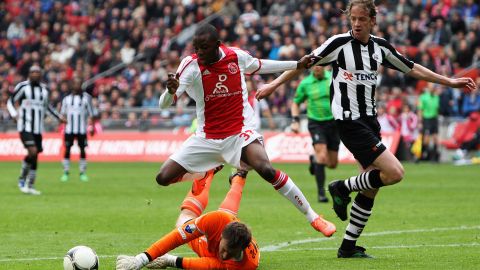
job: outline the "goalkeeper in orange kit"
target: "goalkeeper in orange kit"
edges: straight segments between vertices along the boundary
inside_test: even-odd
[[[218,210],[202,214],[208,203],[208,197],[211,181],[213,180],[214,170],[210,170],[201,180],[195,180],[181,207],[181,212],[176,224],[176,228],[154,243],[144,252],[134,256],[119,255],[117,259],[116,270],[137,270],[145,266],[150,269],[163,269],[167,267],[173,267],[183,269],[221,269],[246,270],[255,269],[259,266],[260,252],[248,227],[237,219],[237,215],[247,172],[238,172],[231,177],[231,187],[224,200]],[[166,253],[184,244],[188,244],[199,257],[180,257]]]

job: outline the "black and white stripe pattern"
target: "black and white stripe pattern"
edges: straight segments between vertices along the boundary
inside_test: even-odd
[[[367,223],[370,216],[372,212],[371,209],[367,210],[363,208],[358,204],[354,201],[351,208],[350,213],[350,220],[348,225],[346,231],[344,238],[351,241],[356,241],[359,237]]]
[[[97,114],[96,110],[93,108],[91,96],[87,93],[84,93],[77,95],[72,94],[68,95],[64,98],[62,102],[61,113],[66,116],[67,123],[65,127],[65,134],[86,134],[87,130],[88,122],[88,116],[96,116]]]
[[[46,110],[58,119],[60,118],[60,114],[51,106],[49,104],[49,92],[47,88],[44,84],[33,84],[27,80],[16,85],[13,95],[8,99],[7,106],[10,114],[13,118],[18,117],[17,126],[17,130],[20,132],[27,132],[35,134],[41,134],[44,129],[44,119]],[[18,109],[14,106],[17,101],[20,105]]]
[[[84,173],[86,172],[87,164],[87,160],[83,158],[82,157],[79,161],[79,169],[80,173]]]
[[[355,191],[361,191],[374,189],[374,188],[370,181],[369,176],[371,171],[367,171],[357,176],[353,176],[345,180],[344,183],[347,188],[350,192]]]
[[[330,38],[320,47],[313,51],[313,54],[319,58],[315,65],[327,65],[331,64],[333,68],[333,74],[330,89],[330,93],[332,112],[336,120],[353,120],[369,116],[376,116],[376,110],[375,93],[377,81],[379,65],[398,70],[404,73],[408,73],[413,67],[414,63],[403,56],[399,53],[384,39],[371,35],[368,43],[364,44],[353,38],[351,32],[337,35]]]

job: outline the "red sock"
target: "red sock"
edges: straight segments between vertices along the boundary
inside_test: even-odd
[[[287,182],[289,178],[285,173],[279,170],[277,170],[274,178],[272,182],[272,186],[277,190],[278,190],[284,186]]]

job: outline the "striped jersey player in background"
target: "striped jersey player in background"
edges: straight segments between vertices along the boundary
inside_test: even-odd
[[[64,182],[69,180],[70,162],[70,151],[76,139],[80,152],[79,168],[81,181],[88,181],[88,178],[86,174],[86,168],[87,164],[85,148],[88,145],[87,140],[88,118],[90,116],[93,122],[97,118],[98,114],[97,110],[92,106],[92,97],[87,93],[82,91],[81,84],[83,83],[79,77],[73,79],[72,93],[64,97],[61,108],[61,113],[67,121],[65,126],[64,135],[65,150],[63,162],[62,161],[64,172],[60,180]],[[91,128],[90,133],[92,136],[95,130]]]
[[[371,215],[375,197],[381,187],[395,184],[401,181],[404,176],[404,170],[402,165],[399,161],[385,146],[381,141],[380,128],[377,117],[375,94],[378,70],[379,65],[394,69],[420,80],[424,80],[455,88],[477,89],[475,83],[471,78],[450,78],[443,76],[407,59],[396,51],[394,47],[384,39],[370,34],[376,23],[376,7],[373,0],[350,0],[346,10],[352,28],[349,32],[333,36],[318,48],[313,51],[313,55],[317,57],[316,65],[333,65],[333,78],[330,86],[332,112],[336,121],[341,140],[361,166],[361,174],[342,180],[334,181],[329,186],[329,191],[333,199],[333,208],[340,219],[344,221],[348,219],[347,207],[351,200],[350,192],[358,192],[350,209],[350,221],[346,229],[343,241],[337,253],[338,258],[370,258],[363,247],[357,246],[356,243],[367,223]],[[287,71],[268,85],[264,85],[257,93],[257,98],[263,98],[269,95],[281,84],[298,75],[300,71]]]
[[[46,110],[63,123],[65,120],[49,103],[49,91],[44,83],[40,83],[42,73],[41,68],[37,65],[33,65],[29,70],[29,79],[16,85],[13,95],[7,100],[7,107],[11,116],[17,123],[17,130],[20,134],[20,138],[24,146],[27,150],[27,154],[22,163],[21,173],[19,177],[18,184],[20,191],[26,194],[39,195],[42,193],[34,188],[36,177],[38,154],[43,151],[42,144],[42,135],[44,128],[44,121]]]

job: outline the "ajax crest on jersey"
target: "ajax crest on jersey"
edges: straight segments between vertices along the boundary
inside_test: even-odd
[[[76,246],[71,248],[64,257],[63,266],[64,264],[64,270],[97,270],[99,265],[99,260],[97,255],[94,250],[86,246]]]

